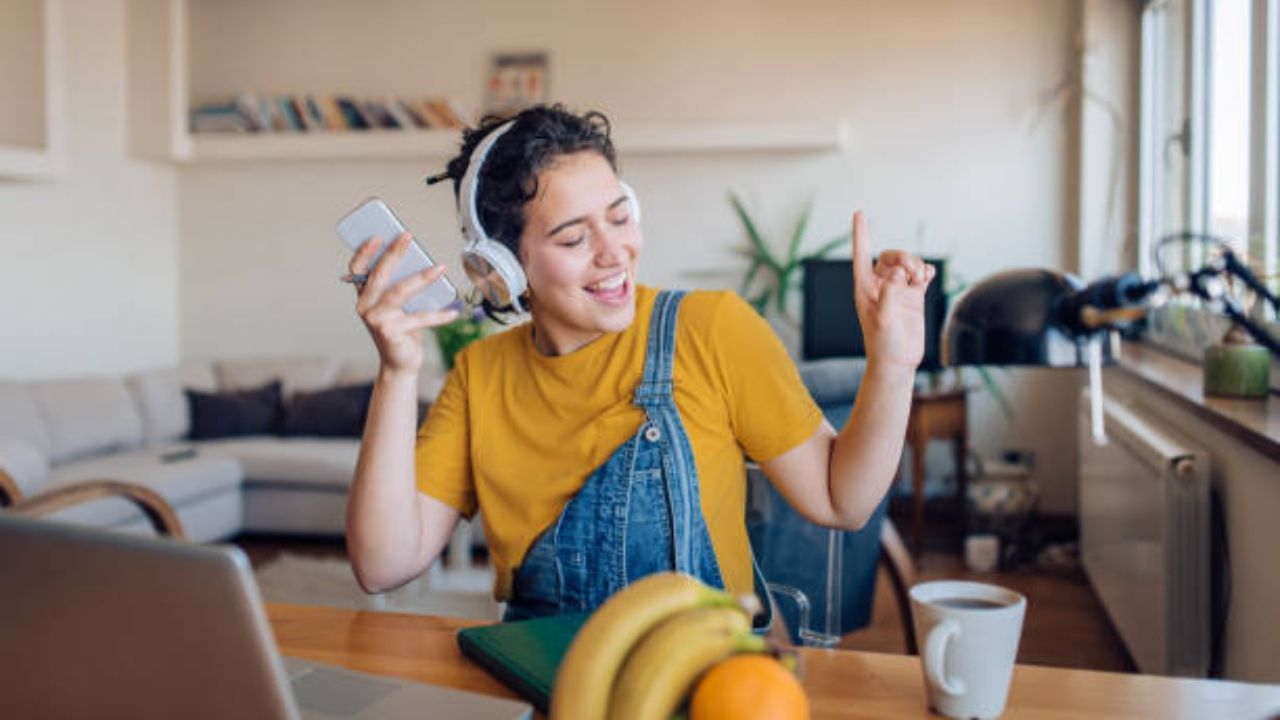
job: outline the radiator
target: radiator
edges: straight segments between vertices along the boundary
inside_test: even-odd
[[[1086,393],[1081,399],[1079,416],[1081,554],[1087,576],[1141,673],[1195,677],[1206,677],[1211,659],[1210,614],[1210,480],[1208,454],[1172,430],[1161,426],[1153,414],[1138,406],[1127,405],[1113,397],[1104,395],[1104,415],[1108,444],[1096,446],[1089,431],[1089,401]]]

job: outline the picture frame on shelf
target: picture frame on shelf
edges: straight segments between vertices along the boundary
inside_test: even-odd
[[[549,98],[549,66],[548,54],[543,50],[515,53],[500,53],[493,56],[486,91],[486,114],[509,114],[533,105],[547,102]]]

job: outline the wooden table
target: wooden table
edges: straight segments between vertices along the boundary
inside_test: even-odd
[[[267,612],[282,654],[344,666],[358,671],[395,676],[509,698],[516,696],[460,654],[454,637],[457,629],[481,622],[449,618],[277,604],[268,604]],[[1275,718],[1280,711],[1280,685],[1259,685],[1221,681],[1179,679],[1019,665],[1015,670],[1006,718],[1114,717],[1119,718]],[[884,718],[929,717],[918,659],[913,656],[802,648],[805,682],[815,718]]]
[[[951,440],[953,448],[959,507],[962,530],[967,513],[967,433],[966,388],[941,391],[917,391],[913,396],[908,422],[906,437],[912,456],[912,477],[913,485],[911,537],[914,550],[918,555],[921,549],[924,514],[925,457],[929,441],[933,439]]]

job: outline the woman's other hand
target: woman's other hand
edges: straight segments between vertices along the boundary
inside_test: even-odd
[[[458,313],[456,309],[428,312],[406,313],[402,307],[412,296],[441,277],[445,270],[445,265],[435,265],[389,286],[389,276],[412,241],[407,232],[396,238],[363,284],[357,284],[356,311],[371,335],[379,353],[384,370],[417,374],[423,363],[421,330],[440,326],[456,320]],[[383,240],[375,237],[365,242],[354,254],[348,266],[353,275],[365,275]]]
[[[915,255],[899,250],[882,251],[873,267],[867,224],[863,212],[854,212],[852,223],[852,245],[855,305],[862,328],[869,366],[914,370],[922,360],[924,349],[924,298],[927,287],[934,277],[934,268]]]

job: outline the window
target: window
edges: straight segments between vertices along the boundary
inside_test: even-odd
[[[1250,0],[1212,0],[1207,10],[1205,121],[1207,138],[1206,229],[1212,235],[1228,238],[1237,252],[1248,252],[1250,104]]]
[[[1257,273],[1265,275],[1272,290],[1280,289],[1280,263],[1277,259],[1277,210],[1280,206],[1280,138],[1277,131],[1280,97],[1277,87],[1277,68],[1280,64],[1280,0],[1148,0],[1143,12],[1140,174],[1140,271],[1155,274],[1151,251],[1160,238],[1175,232],[1205,233],[1230,239],[1233,249],[1248,256]],[[1175,306],[1152,316],[1152,339],[1198,358],[1204,345],[1222,336],[1226,323],[1201,311],[1195,299],[1180,298]],[[1170,247],[1162,255],[1168,271],[1200,267],[1204,248],[1193,245]],[[1274,322],[1274,314],[1257,302],[1252,309],[1257,317]]]

